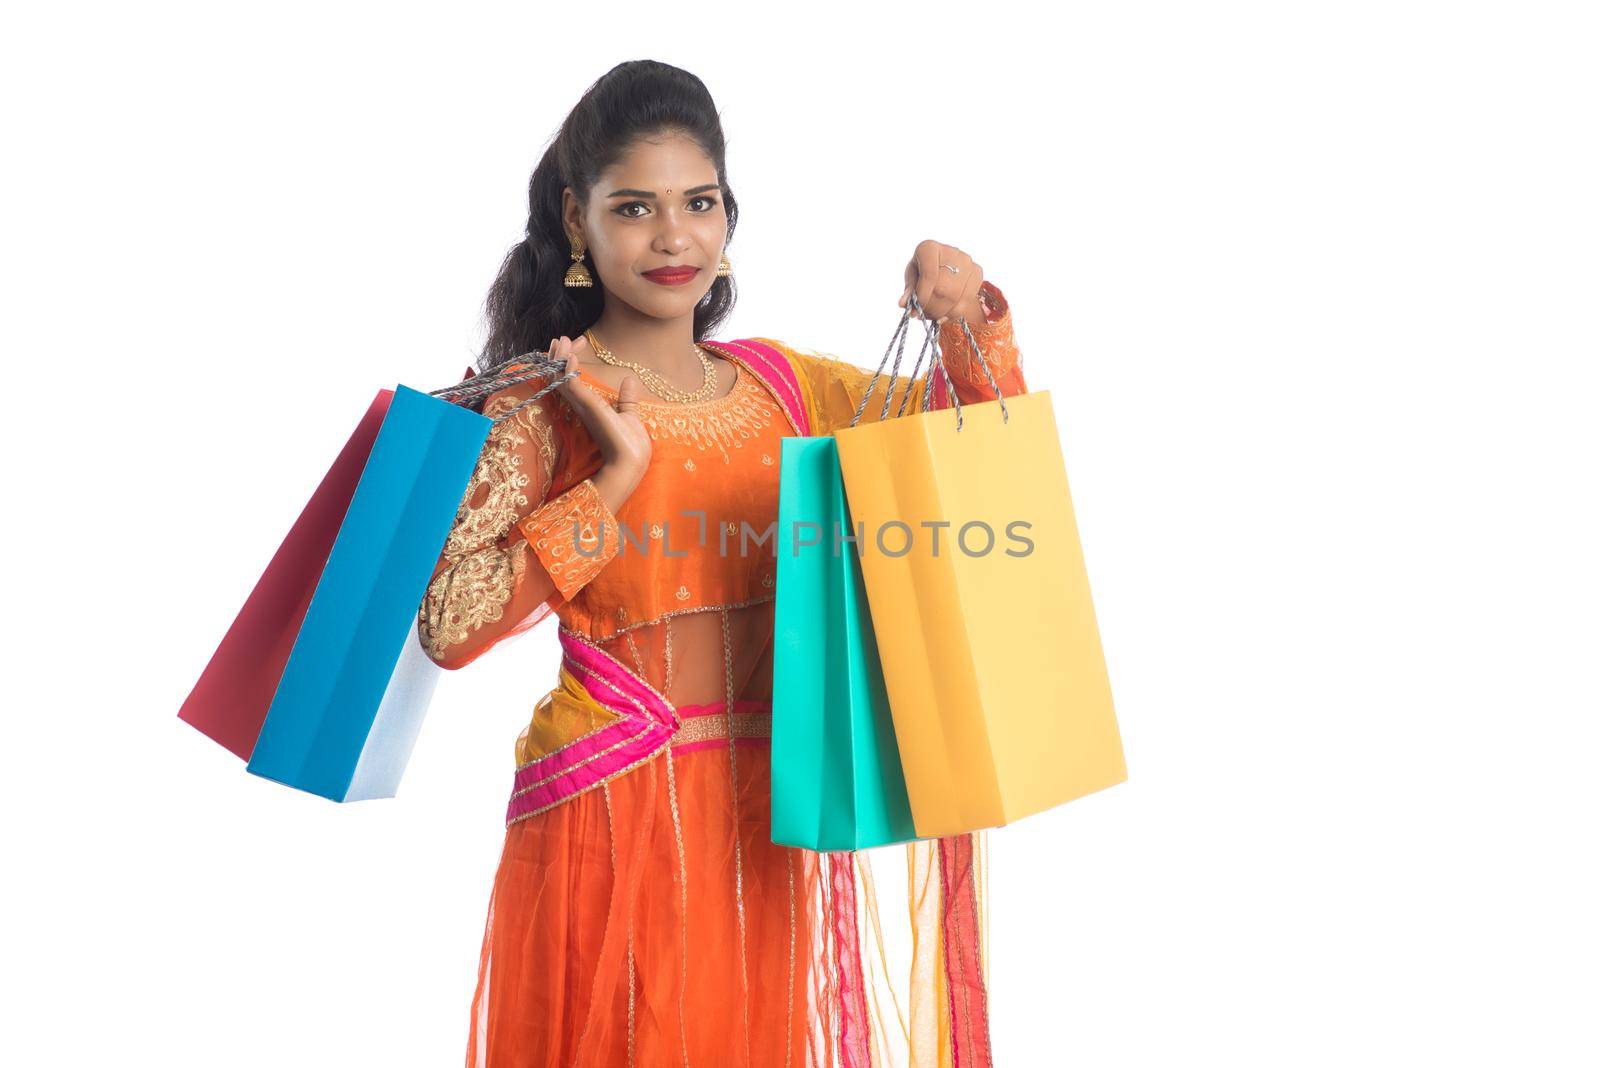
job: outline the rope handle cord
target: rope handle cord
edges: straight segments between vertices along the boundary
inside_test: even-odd
[[[554,379],[525,401],[492,420],[497,424],[510,418],[523,408],[535,403],[570,378],[577,377],[578,371],[566,373],[565,362],[551,357],[547,351],[536,350],[519,356],[510,357],[491,366],[483,372],[454,385],[434,390],[428,394],[480,412],[482,400],[490,394],[519,383],[550,377]]]
[[[930,411],[934,370],[941,375],[956,412],[956,428],[959,433],[963,426],[962,406],[949,374],[939,340],[939,324],[924,315],[914,291],[917,278],[917,268],[913,265],[912,292],[898,324],[850,423],[852,427],[857,425],[892,353],[895,357],[890,370],[890,378],[879,419],[886,418],[899,377],[899,371],[911,318],[914,312],[923,319],[925,336],[895,417],[902,416],[920,375],[924,383],[921,412]],[[997,381],[965,317],[958,315],[957,319],[999,402],[1004,422],[1009,423],[1009,413]],[[931,349],[932,359],[925,375],[921,371],[924,359]]]

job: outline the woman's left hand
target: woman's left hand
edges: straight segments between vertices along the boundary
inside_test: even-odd
[[[908,296],[915,286],[915,293],[925,317],[941,322],[951,315],[965,317],[971,324],[981,324],[987,321],[979,299],[983,276],[982,269],[968,254],[953,246],[930,240],[924,240],[918,244],[905,272],[905,290],[897,303],[900,308],[906,307]]]

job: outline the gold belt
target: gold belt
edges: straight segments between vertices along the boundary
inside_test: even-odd
[[[724,710],[683,718],[678,729],[673,735],[670,744],[675,747],[704,741],[725,740],[731,736],[735,738],[770,738],[772,731],[772,714],[770,710],[737,712],[730,717]]]

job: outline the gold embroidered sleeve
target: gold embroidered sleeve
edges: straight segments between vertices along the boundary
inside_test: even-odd
[[[554,417],[558,402],[552,394],[492,427],[464,494],[418,614],[418,637],[428,656],[445,669],[462,668],[499,641],[527,629],[548,614],[554,585],[534,560],[530,566],[531,549],[516,524],[544,504],[555,474],[560,442]],[[530,396],[535,384],[519,384],[488,397],[482,412],[491,418],[509,411]]]
[[[553,581],[563,598],[570,600],[577,591],[595,577],[620,550],[620,530],[616,519],[591,479],[585,479],[574,487],[535,511],[518,524],[538,561]]]

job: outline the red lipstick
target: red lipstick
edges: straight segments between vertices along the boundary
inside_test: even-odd
[[[685,284],[693,279],[699,272],[699,268],[691,266],[674,266],[654,269],[643,273],[644,277],[659,284],[672,286]]]

